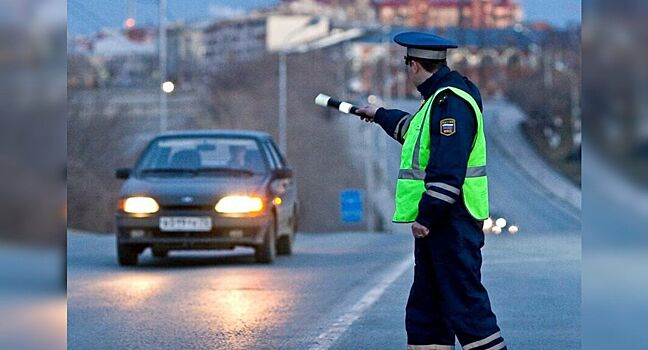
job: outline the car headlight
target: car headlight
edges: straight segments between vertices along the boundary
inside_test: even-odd
[[[124,212],[132,214],[151,214],[156,212],[159,210],[159,206],[157,202],[153,198],[147,197],[130,197],[123,200],[122,207]]]
[[[232,196],[227,196],[219,200],[215,206],[215,210],[220,213],[235,214],[239,214],[260,212],[263,208],[263,202],[261,198],[255,196],[251,196],[231,195]]]
[[[492,218],[488,217],[483,223],[483,229],[484,231],[488,231],[492,229],[494,223],[493,222]]]

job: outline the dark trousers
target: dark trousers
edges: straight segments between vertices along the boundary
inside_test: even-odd
[[[455,335],[466,350],[497,350],[506,349],[497,324],[496,317],[492,311],[487,291],[481,282],[481,249],[484,243],[484,236],[480,222],[467,217],[453,217],[447,224],[433,228],[425,238],[415,239],[415,263],[414,280],[410,293],[406,309],[406,328],[409,345],[455,345]],[[411,350],[429,348],[411,346]]]

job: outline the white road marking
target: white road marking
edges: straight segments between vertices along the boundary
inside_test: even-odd
[[[348,311],[342,315],[324,332],[319,335],[315,341],[314,345],[310,347],[310,350],[327,350],[341,337],[352,324],[378,300],[389,286],[406,271],[413,266],[413,259],[411,255],[407,255],[409,256],[384,274],[384,277],[356,303]]]

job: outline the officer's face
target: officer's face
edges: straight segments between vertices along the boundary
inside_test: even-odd
[[[412,71],[412,66],[414,63],[414,61],[407,57],[405,57],[405,61],[406,69],[408,76],[410,79],[413,78]]]
[[[422,70],[422,68],[418,62],[411,60],[407,63],[409,63],[407,67],[407,72],[409,79],[413,82],[415,86],[417,86],[422,82],[418,81],[420,80],[420,74]]]

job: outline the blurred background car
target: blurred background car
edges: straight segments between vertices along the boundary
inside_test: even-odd
[[[170,250],[233,249],[237,246],[254,247],[256,262],[271,263],[277,254],[291,254],[298,220],[298,208],[295,184],[292,171],[268,134],[254,131],[216,130],[212,131],[188,131],[164,133],[154,138],[144,150],[134,169],[117,169],[116,178],[127,180],[122,187],[116,218],[118,262],[122,265],[136,265],[140,254],[147,248],[151,248],[153,256],[160,258],[167,257]]]

